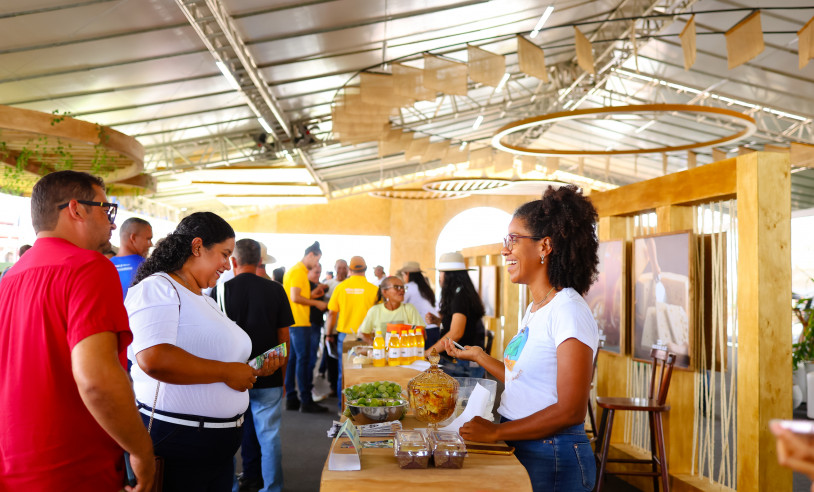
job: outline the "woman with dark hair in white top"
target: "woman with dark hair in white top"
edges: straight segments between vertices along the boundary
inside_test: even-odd
[[[145,425],[149,427],[156,455],[164,458],[163,490],[168,491],[228,491],[232,488],[234,473],[232,459],[241,442],[243,415],[249,404],[248,391],[259,376],[269,375],[284,364],[284,358],[271,357],[256,371],[246,363],[252,347],[250,338],[241,328],[222,313],[212,298],[202,294],[202,289],[213,287],[223,271],[229,269],[229,258],[234,248],[234,231],[221,217],[209,212],[198,212],[184,218],[174,232],[159,242],[152,254],[140,267],[125,301],[134,338],[128,356],[134,363],[131,372],[139,408]]]
[[[597,214],[591,202],[573,186],[563,186],[558,189],[548,188],[542,199],[524,204],[514,214],[502,251],[512,283],[528,285],[533,301],[528,307],[517,334],[507,345],[502,361],[492,358],[477,346],[458,350],[447,339],[445,348],[453,357],[477,362],[505,385],[498,411],[502,418],[499,425],[478,417],[463,425],[459,433],[464,439],[489,442],[503,440],[516,448],[516,456],[527,470],[535,491],[589,491],[593,489],[596,474],[595,459],[583,425],[587,409],[594,358],[598,341],[598,330],[590,309],[582,297],[588,290],[596,274],[598,241],[594,230]]]

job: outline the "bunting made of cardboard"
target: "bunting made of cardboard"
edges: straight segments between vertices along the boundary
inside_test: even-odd
[[[814,58],[814,16],[798,32],[798,67],[801,69],[807,65],[810,59]]]
[[[762,53],[765,47],[761,25],[760,12],[756,11],[737,24],[725,33],[727,53],[728,68],[732,69],[745,63],[753,59],[761,53]]]
[[[517,38],[518,56],[519,68],[521,72],[536,78],[544,82],[549,82],[549,77],[546,69],[544,51],[536,45],[518,34]]]
[[[498,55],[474,46],[467,46],[469,77],[472,81],[493,87],[497,87],[506,72],[506,65],[504,56]]]
[[[580,67],[587,72],[592,74],[596,73],[594,65],[594,61],[592,47],[591,43],[576,26],[574,26],[575,36],[575,42],[577,58],[577,62]]]
[[[694,64],[696,60],[697,51],[696,50],[696,34],[695,15],[693,15],[682,30],[679,36],[683,52],[683,61],[685,70],[689,70]]]
[[[423,83],[425,88],[451,95],[457,95],[466,96],[468,91],[467,65],[463,63],[445,59],[435,55],[424,53],[424,64]]]

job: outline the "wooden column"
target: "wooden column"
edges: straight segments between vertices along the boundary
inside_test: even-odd
[[[789,339],[791,319],[789,311],[791,295],[790,234],[790,165],[788,156],[774,153],[752,153],[737,157],[738,237],[738,292],[737,429],[738,459],[737,482],[739,491],[792,490],[792,472],[777,463],[775,441],[768,427],[769,420],[774,418],[791,419],[791,344]]]

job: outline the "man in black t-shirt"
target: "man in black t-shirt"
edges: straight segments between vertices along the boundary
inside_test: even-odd
[[[280,284],[256,275],[256,270],[261,261],[261,249],[259,243],[250,239],[242,239],[236,243],[232,261],[236,277],[212,289],[211,296],[216,300],[223,294],[222,305],[227,316],[238,324],[250,336],[252,343],[251,358],[259,355],[283,342],[289,343],[288,327],[294,324],[294,320],[284,288]],[[280,427],[283,396],[283,371],[277,371],[270,376],[258,378],[253,389],[249,390],[250,406],[245,415],[243,440],[241,450],[244,471],[240,490],[252,490],[264,485],[266,489],[280,490],[282,486]]]

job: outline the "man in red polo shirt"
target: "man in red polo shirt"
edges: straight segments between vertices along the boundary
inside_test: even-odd
[[[31,200],[32,220],[38,238],[31,249],[13,266],[0,284],[0,421],[0,492],[76,490],[120,491],[124,482],[123,448],[132,454],[131,461],[139,483],[135,490],[151,490],[155,469],[152,444],[136,408],[134,395],[124,369],[126,348],[132,340],[115,266],[97,251],[107,243],[114,228],[116,205],[107,203],[102,180],[84,172],[62,171],[46,175],[34,187]]]

